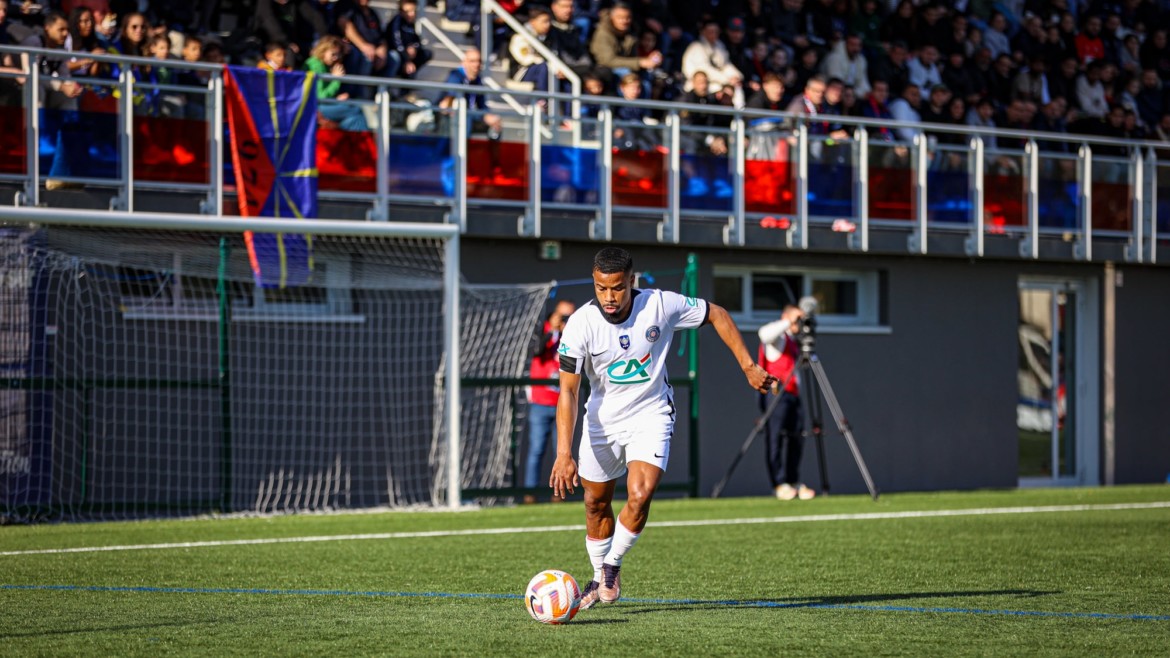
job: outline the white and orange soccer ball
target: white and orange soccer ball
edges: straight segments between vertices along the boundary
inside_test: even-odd
[[[579,610],[581,593],[577,583],[571,575],[559,570],[546,570],[539,573],[530,580],[525,592],[525,605],[532,618],[540,622],[550,624],[562,624],[572,620]]]

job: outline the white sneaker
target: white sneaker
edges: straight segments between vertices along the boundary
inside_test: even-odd
[[[797,494],[800,500],[811,500],[816,496],[816,492],[802,483],[797,486]]]
[[[790,501],[797,497],[798,493],[797,489],[788,483],[785,483],[775,487],[775,495],[777,499],[784,501]]]

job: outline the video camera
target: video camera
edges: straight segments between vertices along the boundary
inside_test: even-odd
[[[816,324],[816,315],[818,308],[818,302],[816,298],[812,296],[806,296],[799,299],[798,306],[804,315],[795,334],[804,348],[809,349],[815,344]]]

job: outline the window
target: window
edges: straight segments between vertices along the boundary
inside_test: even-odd
[[[875,328],[881,326],[881,276],[877,271],[759,267],[716,266],[714,273],[714,302],[726,308],[741,326],[756,327],[776,319],[787,304],[797,305],[802,297],[811,296],[818,301],[818,326],[843,330],[850,328]]]

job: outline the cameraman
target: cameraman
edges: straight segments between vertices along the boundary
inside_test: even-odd
[[[799,468],[803,450],[803,421],[799,387],[801,382],[794,370],[801,356],[800,342],[797,336],[806,313],[796,306],[788,305],[783,310],[779,320],[764,325],[757,331],[761,342],[758,364],[778,380],[772,391],[782,396],[766,422],[765,429],[768,472],[777,498],[786,501],[796,498],[807,500],[815,498],[816,492],[799,481]],[[762,410],[767,410],[766,395],[760,397]]]
[[[529,441],[524,488],[536,488],[549,437],[553,435],[560,388],[554,385],[534,385],[529,388],[528,426],[529,432]],[[530,377],[534,379],[556,379],[559,374],[559,358],[558,351],[561,335],[566,322],[576,309],[575,304],[562,299],[544,322],[537,326],[532,337],[530,351],[531,356]],[[526,503],[535,503],[535,497],[527,493],[522,500]]]

